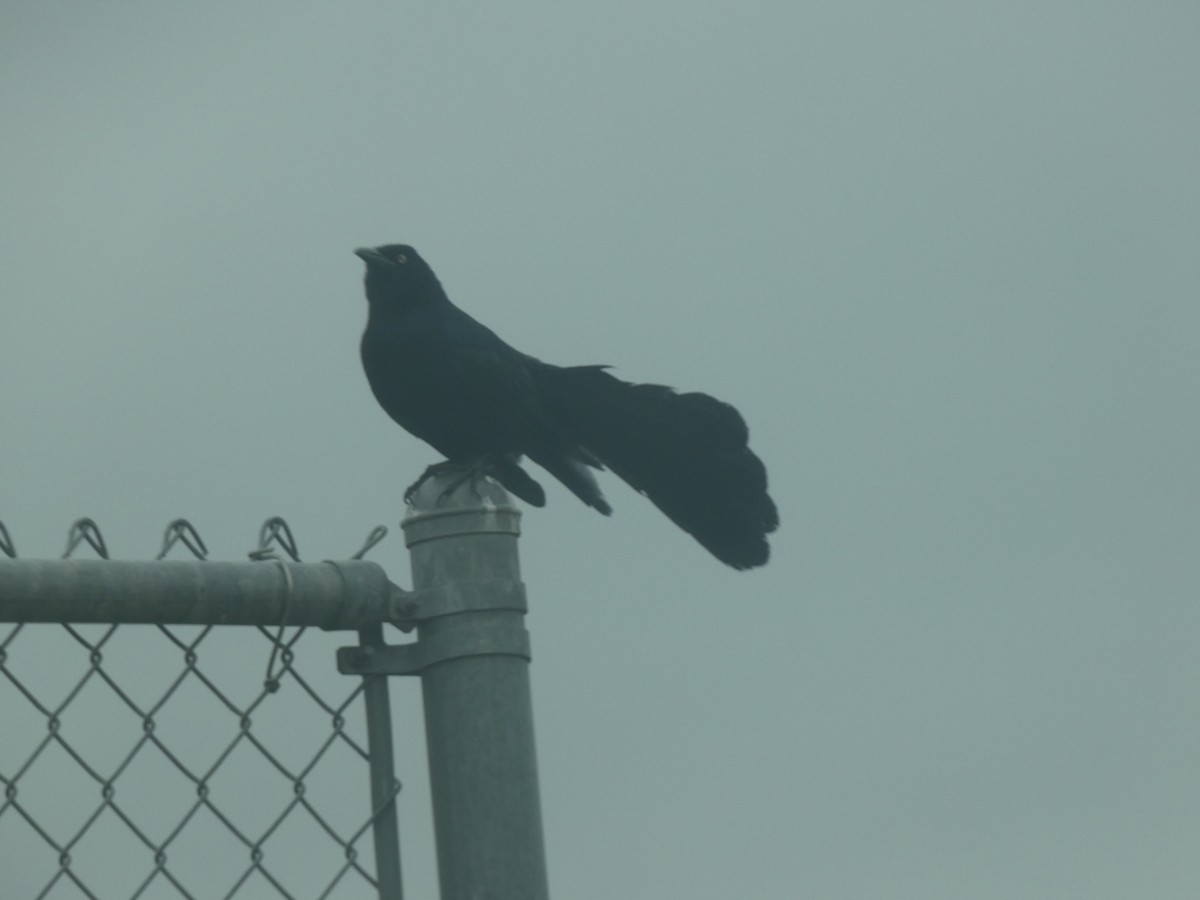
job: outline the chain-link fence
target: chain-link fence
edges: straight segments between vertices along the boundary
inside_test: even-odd
[[[386,533],[378,527],[351,560],[301,563],[290,530],[280,518],[266,521],[247,563],[209,561],[204,541],[185,520],[170,523],[155,562],[110,561],[103,537],[90,519],[74,523],[61,561],[19,559],[7,529],[0,525],[0,898],[367,898],[402,900],[389,678],[419,676],[441,897],[445,900],[545,900],[548,896],[532,723],[526,602],[517,553],[520,514],[497,485],[447,480],[424,481],[403,523],[414,582],[411,592],[395,586],[377,564],[361,559]],[[416,636],[394,644],[384,640],[387,623]]]
[[[259,626],[0,623],[0,898],[352,898],[400,896],[394,801],[400,787],[392,772],[386,677],[347,678],[334,673],[334,654],[348,636],[309,627],[288,627],[286,613],[277,624]],[[300,560],[288,524],[273,518],[263,525],[250,558],[267,567]],[[168,526],[155,560],[207,560],[206,544],[190,523],[179,519]],[[84,519],[71,526],[63,559],[109,558],[104,538],[94,522]],[[0,522],[0,566],[18,558],[13,538]],[[373,733],[364,714],[364,689],[375,696]],[[385,533],[377,528],[353,558],[360,559]],[[382,631],[361,630],[359,639],[378,641]]]

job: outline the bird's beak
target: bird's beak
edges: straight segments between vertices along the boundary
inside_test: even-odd
[[[361,258],[367,265],[378,264],[386,265],[389,261],[386,257],[377,250],[373,248],[360,247],[354,250],[354,254]]]

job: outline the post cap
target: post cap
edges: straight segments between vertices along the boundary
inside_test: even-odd
[[[498,483],[487,477],[463,478],[463,472],[450,472],[432,476],[424,480],[410,497],[408,512],[401,524],[405,535],[406,546],[440,538],[479,533],[520,535],[520,511],[512,502],[508,494]]]

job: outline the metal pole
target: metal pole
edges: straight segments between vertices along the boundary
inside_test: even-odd
[[[417,623],[429,764],[442,900],[546,900],[548,895],[530,695],[528,635],[524,627],[524,599],[517,554],[519,514],[501,488],[484,480],[461,487],[451,496],[442,498],[447,479],[428,479],[413,499],[413,509],[402,525],[411,554],[414,585],[421,607]]]
[[[273,560],[255,562],[175,561],[141,562],[101,560],[0,560],[0,622],[78,622],[172,624],[310,625],[328,629],[352,629],[402,618],[408,594],[389,582],[383,568],[370,561],[296,563]]]
[[[363,688],[370,764],[370,790],[373,819],[372,824],[379,896],[380,900],[403,900],[399,835],[396,798],[399,788],[395,776],[388,679],[387,675],[365,675]],[[359,630],[360,646],[377,647],[383,644],[383,626],[375,625]]]

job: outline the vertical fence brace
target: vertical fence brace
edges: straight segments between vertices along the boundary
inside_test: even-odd
[[[398,812],[396,801],[400,786],[396,778],[388,681],[384,675],[366,675],[363,680],[370,772],[370,791],[373,820],[372,826],[379,896],[380,900],[403,900]],[[377,624],[359,630],[360,645],[367,647],[383,645],[383,627]]]

